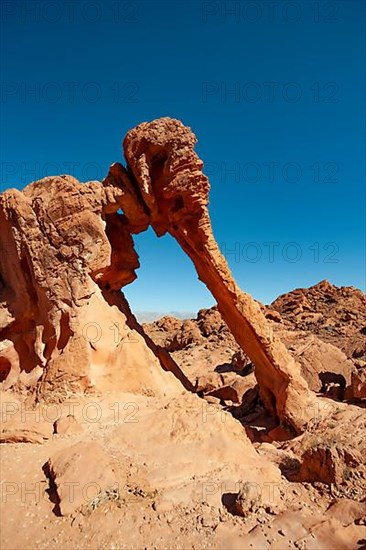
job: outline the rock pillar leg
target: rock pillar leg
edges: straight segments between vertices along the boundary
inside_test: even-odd
[[[255,372],[260,388],[260,394],[266,407],[272,414],[276,415],[284,426],[290,426],[299,434],[313,415],[312,406],[313,396],[301,374],[300,368],[283,344],[272,332],[271,327],[258,304],[251,296],[240,289],[233,278],[226,261],[221,253],[213,236],[208,215],[197,221],[196,227],[185,227],[183,222],[168,232],[174,237],[193,262],[200,280],[204,283],[216,299],[219,311],[239,345],[250,358],[255,366]]]

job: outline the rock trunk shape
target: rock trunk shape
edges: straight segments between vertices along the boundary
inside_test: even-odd
[[[193,261],[200,280],[205,283],[217,301],[218,309],[238,343],[255,365],[262,398],[269,410],[278,417],[282,424],[300,433],[313,414],[312,408],[313,396],[300,373],[300,368],[280,340],[271,333],[270,326],[256,301],[240,289],[233,278],[227,263],[214,239],[207,206],[208,202],[209,181],[202,171],[203,163],[194,151],[195,135],[179,121],[167,117],[152,122],[141,124],[129,132],[124,141],[125,156],[130,170],[137,184],[152,226],[159,236],[169,232]]]

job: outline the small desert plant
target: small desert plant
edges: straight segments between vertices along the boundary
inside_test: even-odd
[[[119,501],[120,499],[120,494],[118,488],[109,488],[99,493],[89,502],[88,507],[93,510],[97,508],[102,504],[108,501]]]

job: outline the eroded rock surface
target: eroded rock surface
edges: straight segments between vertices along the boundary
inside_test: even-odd
[[[281,307],[283,314],[273,309],[275,302],[270,306],[260,305],[272,332],[278,335],[296,361],[300,364],[302,374],[312,391],[326,395],[332,399],[358,402],[366,397],[366,363],[361,359],[345,352],[358,339],[357,349],[362,347],[365,338],[363,334],[365,321],[362,306],[365,296],[362,291],[348,287],[337,287],[323,281],[308,289],[299,289],[280,296],[280,304],[293,304],[289,309],[289,315],[285,306]],[[253,364],[234,339],[216,306],[199,311],[196,318],[190,320],[189,326],[195,325],[199,332],[194,341],[180,336],[185,333],[183,320],[167,317],[143,326],[145,330],[155,342],[167,349],[179,338],[180,346],[172,349],[174,358],[194,385],[199,381],[200,391],[211,392],[227,385],[233,386],[242,381],[254,368]],[[323,296],[325,288],[330,288],[332,292],[333,323],[340,334],[330,337],[328,329],[323,331],[321,318],[327,313],[326,308],[327,303]],[[307,320],[318,318],[318,323],[311,322],[304,323],[304,314],[302,309],[294,305],[293,296],[307,295],[309,292],[314,296],[309,306],[316,309],[307,309],[305,316]],[[345,316],[344,311],[352,311],[353,303],[356,313],[349,327],[344,320]]]
[[[271,304],[271,308],[280,313],[285,323],[293,329],[304,330],[314,333],[322,340],[338,347],[352,360],[366,361],[366,296],[362,291],[353,287],[338,287],[326,281],[321,282],[309,288],[301,288],[287,293],[279,297]]]
[[[69,175],[45,178],[29,185],[21,192],[13,188],[0,195],[0,369],[3,388],[36,388],[38,393],[49,399],[64,399],[69,393],[122,388],[127,391],[168,392],[175,383],[174,378],[163,376],[158,357],[168,370],[174,369],[173,361],[163,352],[159,354],[154,345],[148,346],[119,289],[136,278],[135,269],[139,266],[138,257],[133,247],[131,231],[145,224],[146,217],[136,198],[131,199],[127,185],[124,191],[110,183],[89,182],[83,185]],[[128,213],[134,214],[134,224],[129,225],[125,217],[117,213],[122,204]],[[124,181],[124,170],[114,166],[110,173],[117,171],[120,181]]]

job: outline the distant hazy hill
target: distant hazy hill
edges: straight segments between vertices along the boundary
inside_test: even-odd
[[[136,317],[140,323],[147,323],[152,322],[165,316],[169,316],[174,317],[180,319],[187,319],[196,318],[197,312],[178,312],[176,311],[162,312],[140,311],[134,312]]]

